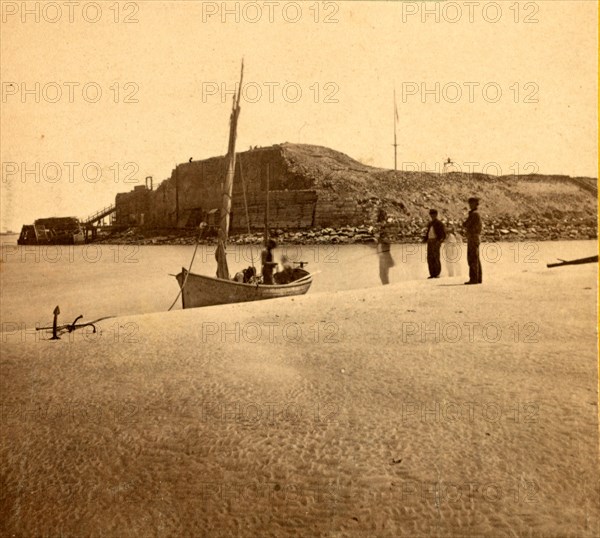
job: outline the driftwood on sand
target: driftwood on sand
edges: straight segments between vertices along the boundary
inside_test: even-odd
[[[557,263],[553,263],[547,264],[547,267],[550,268],[568,265],[574,265],[590,263],[598,263],[598,255],[594,256],[583,258],[567,261],[559,259],[560,261]]]

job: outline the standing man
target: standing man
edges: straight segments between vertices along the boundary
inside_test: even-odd
[[[427,278],[439,278],[441,271],[440,249],[442,243],[446,237],[446,232],[443,223],[438,218],[438,211],[434,209],[429,210],[430,220],[423,242],[427,243],[427,259],[430,276]]]
[[[479,254],[480,236],[482,229],[482,221],[478,212],[479,198],[472,197],[467,200],[470,208],[468,219],[463,224],[467,238],[467,259],[469,267],[469,281],[464,283],[467,285],[482,284],[482,269]]]
[[[262,272],[263,280],[263,284],[270,285],[274,285],[273,275],[274,269],[278,264],[274,260],[272,251],[277,245],[273,239],[269,239],[266,244],[264,249],[261,253]]]
[[[379,259],[379,273],[382,285],[386,285],[389,284],[389,269],[395,265],[395,263],[391,255],[391,248],[390,241],[386,233],[382,232],[379,238],[377,246],[377,251]]]

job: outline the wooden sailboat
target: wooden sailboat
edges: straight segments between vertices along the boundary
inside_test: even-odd
[[[305,294],[309,289],[312,283],[312,275],[305,271],[305,276],[291,283],[283,285],[265,285],[247,284],[190,273],[183,267],[182,272],[176,276],[177,280],[182,288],[182,308],[188,308],[271,299]],[[183,285],[187,275],[187,282]]]
[[[242,63],[240,82],[237,92],[234,96],[230,121],[230,129],[228,151],[227,157],[228,161],[227,171],[223,185],[223,194],[216,256],[218,265],[216,278],[192,273],[184,268],[176,277],[181,289],[182,303],[183,308],[192,308],[215,305],[263,300],[305,294],[309,289],[312,283],[312,275],[301,267],[294,269],[294,281],[286,284],[275,284],[271,285],[242,283],[231,280],[227,263],[226,250],[230,219],[232,195],[236,161],[235,147],[237,132],[237,123],[240,111],[239,105],[243,76],[243,61]]]

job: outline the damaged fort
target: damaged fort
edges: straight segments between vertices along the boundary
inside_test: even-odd
[[[488,240],[559,239],[587,239],[596,237],[597,179],[554,175],[492,175],[452,171],[445,173],[388,170],[365,165],[338,151],[317,145],[283,143],[238,153],[232,199],[231,239],[234,243],[241,234],[259,234],[264,230],[267,211],[269,227],[285,235],[284,239],[299,242],[331,239],[335,242],[351,242],[354,234],[365,240],[382,223],[388,224],[388,232],[395,241],[412,241],[420,239],[429,207],[437,208],[442,219],[451,224],[461,223],[465,216],[466,199],[473,194],[483,193],[481,212],[487,224],[483,235]],[[151,178],[131,191],[117,194],[115,203],[78,222],[79,228],[71,224],[73,239],[66,238],[64,230],[53,231],[42,226],[25,226],[23,232],[30,242],[68,241],[75,242],[96,240],[120,242],[126,233],[128,242],[158,242],[147,238],[158,235],[166,242],[187,242],[202,221],[214,230],[219,221],[226,158],[222,156],[178,164],[168,178],[155,187]]]

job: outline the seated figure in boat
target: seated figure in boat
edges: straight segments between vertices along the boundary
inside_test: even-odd
[[[276,284],[287,284],[293,282],[296,278],[295,271],[292,263],[289,258],[284,254],[281,259],[282,270],[274,274],[274,280]]]
[[[235,274],[233,280],[240,283],[255,283],[256,279],[256,269],[250,265],[249,267]]]
[[[274,270],[277,265],[277,262],[274,263],[273,250],[277,245],[273,239],[269,239],[266,244],[265,249],[262,251],[261,256],[262,270],[263,284],[270,285],[274,284],[273,278],[273,274]]]
[[[282,256],[282,261],[281,261],[283,269],[273,275],[273,277],[275,284],[280,285],[288,284],[304,278],[309,274],[303,267],[309,262],[299,261],[301,262],[293,262],[286,256]],[[296,265],[300,267],[293,267]]]

